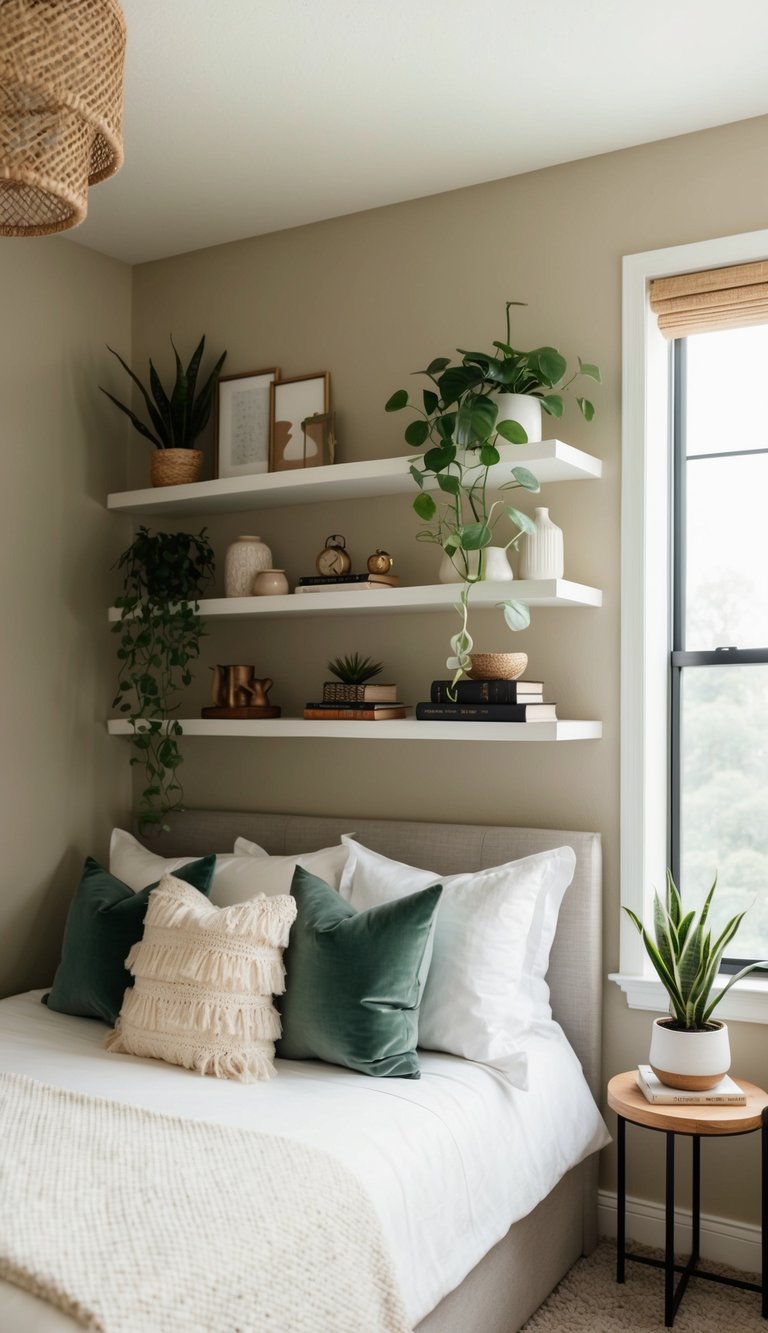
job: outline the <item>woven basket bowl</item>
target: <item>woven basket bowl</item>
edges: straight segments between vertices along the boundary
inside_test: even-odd
[[[151,481],[153,486],[162,486],[196,482],[199,478],[202,467],[203,455],[201,450],[178,448],[174,449],[157,449],[153,452],[151,460]]]
[[[470,653],[471,670],[467,673],[470,679],[481,680],[514,680],[521,676],[527,667],[528,658],[526,653]]]

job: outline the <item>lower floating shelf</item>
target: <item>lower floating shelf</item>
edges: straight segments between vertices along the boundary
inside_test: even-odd
[[[250,720],[212,719],[180,719],[184,735],[189,737],[355,739],[414,740],[532,742],[600,739],[602,735],[602,722],[565,720],[522,723],[485,723],[396,720],[378,722],[350,721],[318,721],[287,717],[275,719]],[[110,719],[108,726],[110,735],[129,736],[133,730],[130,722],[123,719]]]

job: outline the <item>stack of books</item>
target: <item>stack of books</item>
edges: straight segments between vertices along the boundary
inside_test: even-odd
[[[366,574],[349,574],[329,577],[319,576],[304,577],[299,579],[294,590],[295,593],[317,592],[343,589],[349,591],[395,587],[399,585],[399,577],[388,574]]]
[[[637,1072],[637,1085],[649,1103],[655,1104],[702,1105],[715,1104],[746,1105],[746,1095],[736,1082],[727,1075],[713,1088],[699,1092],[673,1088],[662,1083],[653,1072],[649,1065],[639,1065]]]
[[[528,722],[556,720],[556,704],[543,701],[544,683],[520,679],[512,681],[493,679],[470,680],[462,679],[453,688],[449,680],[432,681],[430,701],[416,704],[416,720],[445,720],[479,722]]]
[[[390,683],[345,684],[337,681],[324,682],[322,701],[306,703],[304,714],[305,719],[323,720],[378,721],[401,719],[407,716],[408,708],[397,700],[397,685]]]

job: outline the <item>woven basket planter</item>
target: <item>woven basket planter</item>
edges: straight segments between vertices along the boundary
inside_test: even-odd
[[[125,22],[117,0],[64,0],[40,5],[39,0],[3,0],[0,30],[0,235],[46,235],[77,225],[86,216],[88,187],[114,174],[123,163],[122,124],[123,70],[126,33]]]
[[[479,680],[514,680],[521,676],[525,670],[529,659],[525,653],[470,653],[471,670],[467,673],[470,679]]]
[[[157,449],[153,452],[151,460],[151,481],[153,486],[167,486],[195,482],[199,480],[203,459],[202,451],[192,449],[177,448],[173,449]]]

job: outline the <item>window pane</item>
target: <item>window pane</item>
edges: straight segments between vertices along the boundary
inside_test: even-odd
[[[768,646],[768,522],[765,515],[768,496],[768,453],[745,456],[700,458],[687,463],[687,523],[685,648],[690,651],[708,650],[723,646],[747,648]]]
[[[768,413],[759,388],[764,384],[768,360],[768,324],[690,336],[687,340],[687,455],[768,447]],[[757,393],[749,392],[749,386],[756,386]]]
[[[733,957],[768,958],[768,665],[736,665],[725,667],[691,667],[682,669],[681,764],[681,889],[686,909],[700,906],[717,871],[718,884],[711,921],[715,933],[737,912],[749,909],[728,952]]]

